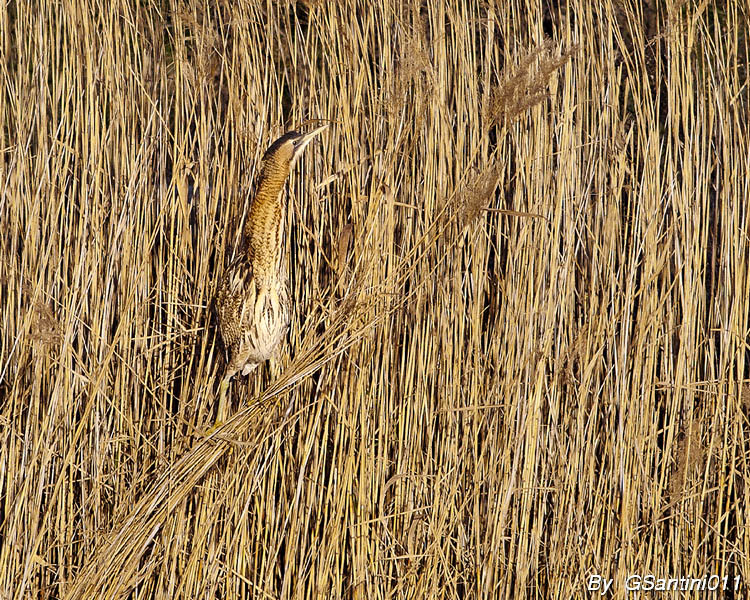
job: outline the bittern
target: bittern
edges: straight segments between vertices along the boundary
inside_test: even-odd
[[[271,356],[287,332],[291,318],[292,306],[288,284],[288,276],[283,264],[284,226],[286,209],[284,186],[292,168],[308,144],[329,125],[325,124],[305,133],[290,131],[275,141],[268,149],[261,160],[255,185],[255,193],[243,231],[244,244],[238,256],[229,266],[223,277],[215,301],[219,330],[228,354],[228,359],[221,385],[219,413],[222,419],[226,394],[231,378],[240,371],[246,375]]]

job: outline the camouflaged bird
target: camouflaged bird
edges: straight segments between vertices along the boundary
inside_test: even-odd
[[[243,231],[244,246],[238,257],[230,264],[224,275],[215,299],[215,308],[218,319],[219,331],[228,354],[228,359],[221,388],[222,400],[231,379],[237,372],[247,375],[259,364],[269,359],[288,331],[292,309],[287,274],[283,265],[283,234],[285,215],[284,185],[291,170],[307,145],[329,125],[325,124],[307,133],[290,131],[274,142],[267,150],[261,161],[255,186],[256,190]]]

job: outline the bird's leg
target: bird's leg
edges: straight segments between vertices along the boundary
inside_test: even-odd
[[[219,392],[219,403],[217,417],[214,423],[205,433],[205,437],[209,437],[220,427],[224,424],[227,414],[227,401],[230,378],[228,377],[224,377],[220,385]]]
[[[223,423],[227,416],[227,404],[229,384],[230,380],[228,377],[224,377],[220,385],[219,394],[219,402],[217,418],[217,426]]]

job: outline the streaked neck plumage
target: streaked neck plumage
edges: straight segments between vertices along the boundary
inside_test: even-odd
[[[284,191],[285,183],[290,171],[289,162],[268,157],[262,161],[261,169],[256,181],[256,192],[243,230],[248,255],[258,276],[269,276],[275,274],[281,266],[282,251],[284,242],[282,238],[285,218],[286,199]]]

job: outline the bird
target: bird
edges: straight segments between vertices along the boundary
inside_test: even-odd
[[[255,193],[243,230],[244,241],[236,258],[230,263],[222,277],[215,298],[215,308],[219,332],[227,354],[227,360],[220,388],[219,415],[223,418],[226,395],[231,380],[239,371],[244,376],[271,357],[287,333],[292,314],[292,303],[284,261],[285,183],[292,169],[309,143],[328,127],[327,123],[305,133],[295,130],[285,133],[268,148],[260,162],[255,183]]]

